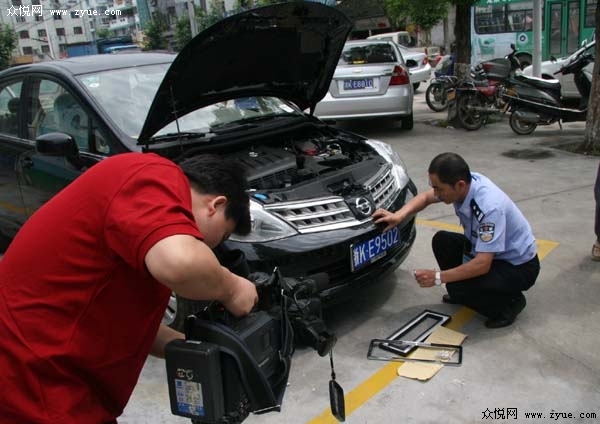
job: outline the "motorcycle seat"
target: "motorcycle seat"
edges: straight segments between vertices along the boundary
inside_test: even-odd
[[[539,88],[543,90],[560,90],[561,84],[560,86],[560,81],[555,79],[549,80],[533,77],[522,75],[518,75],[514,77],[519,81],[524,82],[532,86]]]

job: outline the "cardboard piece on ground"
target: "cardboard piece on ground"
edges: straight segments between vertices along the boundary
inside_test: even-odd
[[[440,363],[430,363],[406,362],[398,367],[397,374],[404,377],[425,381],[431,379],[444,365]],[[467,336],[465,334],[440,326],[425,340],[429,343],[437,343],[455,345],[461,345]],[[412,359],[436,360],[440,350],[436,349],[418,348],[408,356]]]

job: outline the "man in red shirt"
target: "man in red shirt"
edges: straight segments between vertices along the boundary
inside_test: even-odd
[[[154,154],[128,153],[106,159],[89,169],[32,215],[16,236],[0,263],[0,381],[3,387],[0,403],[0,420],[3,424],[44,423],[114,423],[123,410],[134,388],[148,353],[162,357],[166,343],[183,335],[160,323],[172,291],[191,299],[219,300],[234,316],[247,314],[258,299],[254,284],[221,266],[211,250],[234,232],[244,234],[250,231],[249,204],[244,173],[237,164],[212,156],[198,156],[177,164]]]

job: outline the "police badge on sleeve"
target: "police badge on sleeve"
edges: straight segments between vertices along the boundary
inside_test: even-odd
[[[494,236],[495,227],[495,223],[481,223],[478,229],[478,233],[479,237],[482,242],[488,242],[492,240]]]

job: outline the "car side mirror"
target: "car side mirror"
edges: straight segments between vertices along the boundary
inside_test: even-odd
[[[73,137],[65,133],[57,132],[53,132],[41,135],[36,138],[36,149],[39,154],[50,156],[64,156],[68,158],[77,157],[79,153],[78,147]]]

